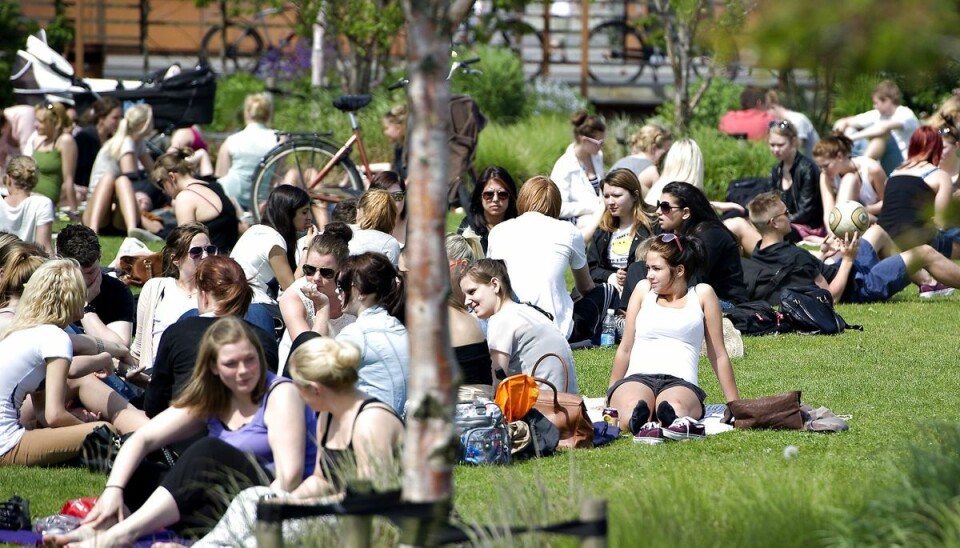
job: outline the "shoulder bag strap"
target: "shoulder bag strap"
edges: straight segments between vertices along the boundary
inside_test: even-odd
[[[565,389],[569,384],[568,373],[564,359],[556,353],[551,352],[545,354],[538,359],[531,371],[530,376],[541,382],[553,387],[555,394],[557,390],[555,386],[550,382],[536,377],[536,371],[539,365],[547,358],[553,357],[559,360],[562,366],[564,377],[564,385]]]

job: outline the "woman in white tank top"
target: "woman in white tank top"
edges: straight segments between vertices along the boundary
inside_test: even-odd
[[[880,163],[866,156],[852,157],[852,142],[844,135],[831,135],[818,142],[813,151],[813,158],[821,170],[820,186],[824,214],[828,217],[833,208],[840,203],[852,200],[860,202],[874,220],[879,214],[882,204],[887,177]]]
[[[647,277],[636,286],[628,304],[622,341],[616,353],[607,396],[609,406],[616,408],[622,417],[629,417],[629,427],[637,443],[657,444],[666,439],[693,439],[703,437],[704,429],[697,421],[703,417],[706,394],[698,385],[699,352],[702,342],[706,339],[709,358],[727,402],[738,399],[739,395],[732,367],[724,346],[719,299],[710,285],[689,286],[688,280],[694,277],[705,257],[703,243],[697,238],[665,233],[647,240]]]

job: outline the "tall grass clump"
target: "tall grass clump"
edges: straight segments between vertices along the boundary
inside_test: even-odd
[[[524,118],[529,111],[530,96],[527,92],[525,79],[521,62],[517,56],[507,48],[501,48],[489,46],[481,46],[468,52],[459,55],[458,59],[467,59],[475,56],[480,58],[480,62],[470,67],[479,70],[479,74],[455,74],[451,82],[451,93],[470,95],[478,104],[485,117],[491,122],[506,124],[514,123]]]
[[[918,440],[924,440],[909,447],[891,472],[891,483],[868,500],[864,508],[839,514],[833,522],[833,531],[826,541],[829,545],[839,547],[870,546],[960,546],[960,424],[937,421],[920,426]]]
[[[734,139],[722,133],[714,127],[696,126],[691,131],[690,137],[694,139],[701,149],[704,159],[705,175],[704,180],[705,192],[711,200],[722,200],[725,196],[727,187],[732,180],[748,177],[770,176],[771,167],[777,162],[768,149],[766,142],[756,142]]]
[[[572,140],[571,126],[565,115],[547,115],[536,117],[530,117],[510,126],[491,122],[480,134],[475,166],[478,173],[490,165],[498,165],[507,169],[515,180],[519,183],[534,175],[549,175],[555,162],[563,153],[566,147]]]

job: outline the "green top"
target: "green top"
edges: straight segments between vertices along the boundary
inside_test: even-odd
[[[37,164],[38,182],[33,192],[46,196],[52,200],[55,206],[59,201],[61,187],[63,182],[61,153],[57,150],[51,150],[49,151],[34,151],[33,158]]]

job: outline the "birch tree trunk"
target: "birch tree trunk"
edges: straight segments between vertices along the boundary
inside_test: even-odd
[[[452,30],[472,5],[473,0],[402,0],[407,23],[408,95],[411,117],[409,123],[408,202],[410,210],[407,252],[409,271],[407,277],[407,324],[411,350],[408,390],[407,427],[403,459],[403,497],[407,502],[437,502],[435,520],[412,521],[404,530],[404,545],[428,545],[433,524],[446,517],[452,497],[452,472],[457,448],[453,420],[455,363],[449,341],[446,306],[449,276],[444,243],[444,234],[447,209],[449,113],[450,89],[445,77],[449,65]]]

